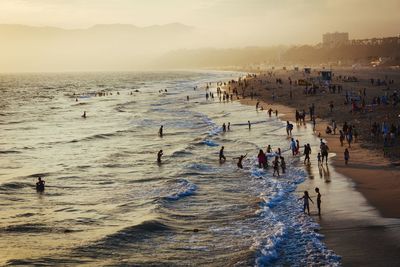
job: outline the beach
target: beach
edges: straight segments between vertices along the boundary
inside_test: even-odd
[[[314,186],[318,186],[323,193],[324,214],[316,219],[321,225],[321,232],[325,235],[328,246],[341,255],[344,266],[395,266],[399,264],[399,223],[400,211],[398,207],[400,203],[400,173],[397,154],[385,158],[378,144],[369,142],[367,130],[361,133],[356,143],[352,144],[350,149],[350,161],[348,165],[344,164],[343,154],[344,148],[340,143],[338,134],[325,134],[326,125],[331,125],[331,120],[335,119],[338,123],[338,128],[341,129],[340,121],[356,122],[358,130],[363,127],[369,129],[369,120],[378,120],[389,119],[387,113],[394,115],[400,108],[384,107],[369,115],[371,119],[364,115],[358,115],[349,112],[349,106],[343,104],[343,95],[320,94],[313,96],[303,95],[303,87],[289,86],[287,77],[302,77],[298,73],[280,70],[276,72],[274,77],[265,78],[271,82],[263,86],[257,85],[267,74],[259,74],[257,78],[248,78],[248,87],[246,99],[240,98],[242,103],[255,107],[257,102],[262,106],[265,112],[271,108],[279,111],[280,117],[283,121],[289,121],[296,125],[295,116],[296,110],[307,110],[311,103],[315,103],[317,120],[315,131],[312,130],[312,124],[306,115],[307,126],[309,133],[326,141],[330,149],[330,163],[329,182],[321,182],[317,177],[325,176],[326,172],[317,169],[309,170],[309,178],[299,188],[299,195],[302,190],[313,191]],[[395,81],[399,77],[398,73],[368,70],[364,71],[340,70],[334,74],[351,76],[356,75],[360,79],[368,77],[383,77],[389,74]],[[357,86],[344,84],[344,90],[356,90],[365,86],[369,95],[379,95],[383,88],[373,88],[364,81]],[[293,135],[297,137],[298,131],[303,126],[294,126]],[[334,101],[334,115],[329,110],[329,102]],[[284,84],[278,85],[274,84],[277,78],[284,80]],[[397,87],[392,85],[392,92]],[[370,242],[371,238],[378,242]],[[292,90],[292,99],[289,98]],[[275,94],[274,100],[271,94]]]

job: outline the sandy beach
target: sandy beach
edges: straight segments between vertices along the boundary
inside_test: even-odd
[[[305,130],[316,138],[321,138],[328,143],[330,150],[328,166],[317,169],[316,152],[312,155],[312,167],[305,167],[309,175],[309,179],[298,188],[299,195],[305,190],[313,192],[315,187],[319,187],[323,195],[323,216],[313,215],[321,226],[321,233],[325,235],[327,245],[343,257],[342,262],[344,266],[398,266],[400,262],[399,230],[400,226],[400,211],[398,207],[400,203],[400,170],[398,166],[398,158],[396,153],[384,158],[379,142],[373,143],[368,139],[368,127],[371,120],[392,120],[399,108],[387,107],[379,107],[367,116],[363,114],[355,114],[348,112],[349,106],[340,104],[343,100],[343,95],[323,95],[307,96],[303,95],[303,88],[291,86],[287,83],[279,86],[268,84],[264,86],[256,85],[262,83],[256,77],[247,81],[254,95],[252,100],[250,91],[246,98],[239,100],[244,104],[254,106],[259,102],[267,116],[267,109],[278,110],[280,119],[284,121],[289,121],[295,125],[295,110],[307,110],[310,104],[315,102],[317,119],[315,130],[306,115],[307,126],[295,126],[293,132],[294,136]],[[345,165],[343,154],[346,144],[342,147],[339,140],[338,132],[334,135],[325,133],[326,126],[331,124],[332,118],[338,122],[338,129],[341,129],[343,121],[356,124],[358,129],[362,129],[357,142],[351,145],[349,165]],[[368,94],[375,96],[381,93],[382,88],[374,88],[361,81],[358,87],[346,88],[351,91],[360,86],[368,87]],[[363,77],[383,75],[370,70],[357,73],[358,77]],[[287,81],[288,77],[292,77],[293,73],[282,71],[272,79],[278,78]],[[334,114],[329,112],[329,104],[331,100],[335,103]],[[347,72],[342,70],[340,75],[351,75]],[[398,144],[391,149],[398,152]],[[271,96],[272,92],[276,95],[273,102]],[[290,99],[290,91],[292,91],[292,99]]]

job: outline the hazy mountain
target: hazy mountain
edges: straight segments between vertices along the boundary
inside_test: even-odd
[[[106,24],[98,25],[85,29],[64,29],[52,27],[36,27],[21,25],[0,25],[0,72],[24,71],[95,70],[116,70],[137,69],[148,65],[147,63],[158,56],[172,49],[184,48],[192,43],[195,32],[194,28],[183,24],[176,23],[164,25],[155,25],[147,27],[140,27],[124,24]]]

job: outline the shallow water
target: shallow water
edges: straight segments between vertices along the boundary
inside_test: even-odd
[[[109,265],[284,265],[301,266],[312,263],[319,265],[339,265],[341,259],[323,244],[321,237],[315,230],[319,227],[311,218],[302,214],[301,207],[294,192],[298,184],[306,179],[307,173],[297,165],[299,159],[289,156],[289,143],[285,131],[285,123],[274,117],[270,118],[263,112],[255,112],[254,108],[236,103],[221,103],[205,99],[205,82],[212,82],[215,92],[215,82],[237,78],[240,73],[218,72],[144,72],[136,73],[25,74],[0,76],[0,88],[2,95],[0,102],[0,200],[0,263],[28,265],[38,264],[59,265],[85,264],[90,266]],[[273,177],[271,170],[261,170],[256,165],[257,151],[269,144],[275,149],[281,147],[288,166],[287,173],[279,178]],[[46,180],[46,192],[38,195],[33,188],[39,174]],[[232,158],[249,152],[244,162],[244,170],[239,170]],[[227,160],[223,165],[218,162],[219,145],[224,145]],[[156,155],[159,149],[165,150],[162,165],[156,164]],[[223,133],[221,127],[223,122],[231,124],[231,131]],[[93,94],[101,90],[113,94],[100,97]],[[164,124],[164,137],[157,136],[159,126]],[[253,123],[250,131],[246,125],[249,119]],[[87,111],[87,119],[81,118],[83,111]],[[159,93],[159,89],[168,89],[167,93]],[[191,101],[185,101],[188,94]]]

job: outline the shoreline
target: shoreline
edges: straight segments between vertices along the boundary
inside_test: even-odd
[[[319,231],[323,234],[325,244],[342,257],[342,265],[347,266],[400,266],[400,220],[396,218],[387,218],[382,216],[382,207],[373,205],[368,197],[368,191],[373,189],[357,184],[359,180],[365,173],[357,174],[359,167],[345,166],[339,154],[341,148],[337,135],[329,136],[323,135],[320,137],[327,141],[330,148],[329,164],[323,170],[323,179],[316,179],[315,177],[321,176],[321,169],[317,170],[316,154],[315,150],[311,156],[312,166],[307,169],[306,165],[302,166],[308,173],[308,179],[298,186],[296,193],[300,196],[302,191],[307,190],[314,195],[314,187],[319,187],[322,192],[322,215],[318,216],[314,211],[311,216],[321,227]],[[278,109],[278,118],[283,121],[293,121],[294,108],[279,103],[269,104],[259,99],[265,113],[269,108]],[[326,122],[320,119],[317,123],[316,131],[312,134],[314,138],[318,139],[317,132],[323,132]],[[364,170],[373,178],[385,171],[378,168],[372,168]],[[239,99],[241,104],[255,107],[257,100],[253,99]],[[312,131],[312,125],[306,121],[308,131]],[[363,150],[363,156],[367,151],[357,145],[357,150]],[[295,136],[297,131],[295,126],[294,131]],[[311,206],[312,211],[317,207]],[[330,180],[326,181],[326,175]],[[303,165],[300,161],[299,166]]]

